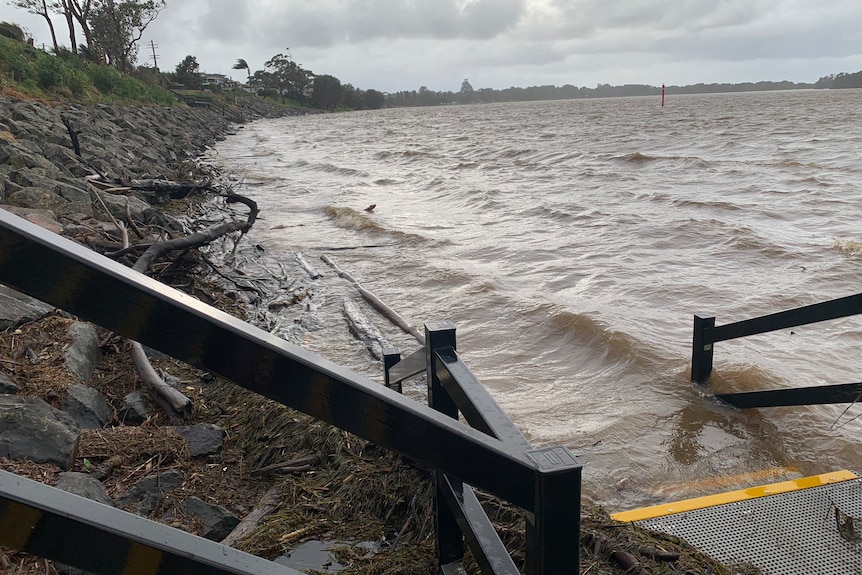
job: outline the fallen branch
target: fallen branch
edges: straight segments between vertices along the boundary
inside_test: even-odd
[[[414,336],[420,344],[425,345],[425,340],[424,335],[415,327],[410,324],[394,310],[387,305],[374,294],[363,287],[358,281],[348,274],[340,269],[328,255],[322,255],[321,259],[333,268],[339,277],[346,279],[353,284],[366,301],[371,304],[374,308],[406,333]]]
[[[301,252],[297,252],[294,256],[299,264],[310,277],[312,279],[317,279],[323,276],[313,268],[305,259]]]
[[[137,372],[145,384],[156,392],[159,396],[167,402],[171,409],[185,418],[191,415],[192,409],[192,403],[190,399],[176,389],[167,384],[155,371],[149,361],[141,344],[130,340],[131,348],[131,355]]]
[[[361,311],[357,305],[348,299],[344,299],[342,303],[343,311],[350,327],[350,331],[360,340],[374,357],[378,360],[383,360],[383,348],[387,346],[391,346],[378,329]]]

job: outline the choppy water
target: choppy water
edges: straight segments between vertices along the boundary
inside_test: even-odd
[[[265,215],[251,238],[285,260],[297,250],[329,272],[316,257],[325,253],[414,324],[447,319],[457,324],[459,352],[516,423],[537,445],[566,444],[583,460],[586,495],[614,510],[709,492],[735,483],[712,478],[751,472],[761,481],[846,468],[861,470],[862,407],[835,406],[738,411],[711,400],[710,392],[858,381],[862,370],[862,318],[850,318],[717,345],[712,384],[702,390],[688,381],[692,314],[707,311],[721,324],[856,293],[862,281],[862,232],[858,221],[862,200],[862,90],[683,96],[671,98],[663,109],[654,97],[386,110],[254,122],[218,146],[212,157],[246,182],[241,191],[259,202]],[[349,340],[341,341],[322,328],[305,339],[314,351],[357,370],[379,375],[379,368]],[[320,288],[320,314],[341,323],[339,300]],[[370,245],[374,247],[332,252],[326,248]],[[392,337],[409,352],[409,339]],[[377,319],[388,334],[399,332]]]

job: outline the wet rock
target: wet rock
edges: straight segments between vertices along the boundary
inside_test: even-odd
[[[223,444],[224,431],[219,426],[211,424],[199,424],[192,426],[179,426],[174,429],[186,439],[191,457],[196,457],[209,455],[217,453],[221,448]]]
[[[118,505],[123,508],[132,510],[144,516],[150,515],[161,503],[168,492],[182,483],[183,479],[182,474],[175,470],[168,470],[142,479],[136,484],[118,500]]]
[[[55,213],[64,214],[71,211],[69,202],[55,193],[46,189],[30,187],[25,187],[17,191],[9,194],[6,199],[9,205],[25,208],[44,210],[49,210]]]
[[[20,217],[54,233],[59,234],[63,231],[63,227],[57,220],[56,214],[51,210],[41,209],[25,208],[8,205],[2,206],[8,211]]]
[[[89,381],[102,358],[99,336],[96,330],[91,324],[83,322],[75,322],[69,326],[69,334],[72,339],[72,343],[66,353],[66,368],[82,382]]]
[[[240,519],[221,506],[208,503],[196,497],[190,497],[185,500],[183,504],[186,510],[200,519],[203,530],[203,537],[210,540],[219,541],[223,539],[240,523]]]
[[[125,220],[127,206],[133,220],[140,222],[146,222],[155,216],[156,210],[148,203],[134,196],[129,196],[98,191],[94,193],[99,195],[113,217],[119,220]]]
[[[109,506],[114,506],[114,502],[107,494],[104,485],[97,479],[85,473],[71,472],[65,472],[60,474],[55,487],[63,490]]]
[[[55,409],[39,398],[0,395],[0,456],[12,459],[27,459],[36,463],[51,463],[68,468],[78,434],[77,424],[67,414]]]
[[[111,410],[102,395],[94,389],[80,384],[72,384],[67,387],[67,393],[60,408],[73,419],[81,429],[102,429],[111,419]]]

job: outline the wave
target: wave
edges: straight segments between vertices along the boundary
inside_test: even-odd
[[[327,206],[325,209],[325,213],[337,227],[344,229],[371,232],[396,238],[407,243],[428,242],[433,240],[420,235],[403,232],[382,226],[371,216],[349,207]]]
[[[847,240],[836,240],[833,246],[845,255],[854,256],[862,256],[862,242]]]

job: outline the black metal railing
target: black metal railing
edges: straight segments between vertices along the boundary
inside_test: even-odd
[[[384,348],[385,383],[401,391],[401,381],[425,371],[429,406],[455,420],[462,416],[470,426],[525,454],[541,469],[535,495],[529,505],[518,504],[526,510],[526,573],[533,574],[570,571],[579,561],[578,545],[580,524],[581,466],[566,448],[534,449],[459,357],[456,350],[455,326],[450,321],[426,325],[425,346],[401,362],[399,352],[391,348]],[[441,565],[456,567],[462,560],[466,541],[483,574],[488,575],[518,574],[517,569],[475,496],[472,487],[438,470],[435,474],[436,501],[435,505],[438,560]]]
[[[698,383],[706,383],[713,370],[714,343],[855,315],[862,313],[862,293],[850,296],[720,326],[715,326],[715,316],[694,315],[691,372],[691,380]],[[862,383],[844,384],[717,395],[722,399],[738,407],[767,407],[850,402],[858,400],[862,394]]]
[[[466,537],[468,544],[486,540],[494,532],[486,518],[477,520],[479,505],[468,485],[472,485],[528,511],[527,574],[570,574],[578,569],[581,466],[564,446],[535,450],[514,440],[510,431],[498,438],[465,425],[456,420],[458,403],[465,400],[451,385],[457,379],[469,397],[480,397],[478,383],[464,386],[461,364],[455,353],[453,328],[429,325],[425,354],[432,407],[422,405],[345,368],[287,342],[11,214],[0,209],[0,282],[133,340],[228,379],[248,389],[404,455],[437,473],[438,499],[437,532],[442,571],[448,572],[463,553],[464,536],[459,525],[477,521]],[[511,560],[492,545],[479,564],[495,573],[510,573]],[[501,428],[498,408],[486,417],[485,431]],[[488,412],[490,404],[474,401],[477,411]],[[465,416],[475,420],[473,410],[462,408]]]

